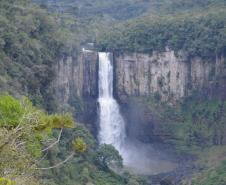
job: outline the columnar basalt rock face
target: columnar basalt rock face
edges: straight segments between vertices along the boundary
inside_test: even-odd
[[[134,53],[114,53],[114,71],[115,87],[114,92],[119,99],[122,100],[127,97],[134,96],[157,96],[163,101],[177,101],[191,94],[195,90],[200,90],[209,87],[222,77],[226,71],[224,57],[216,57],[216,61],[206,61],[198,57],[189,59],[181,53],[176,55],[174,51],[168,50],[161,53],[153,52],[152,54]],[[68,103],[70,96],[81,97],[96,98],[98,93],[98,52],[86,51],[70,56],[66,56],[61,59],[56,67],[56,79],[54,85],[59,102]]]
[[[191,59],[186,58],[186,56],[181,53],[177,55],[172,51],[168,50],[165,52],[159,53],[153,52],[152,54],[132,53],[116,53],[114,56],[115,67],[116,93],[119,99],[123,100],[125,98],[129,96],[144,96],[157,95],[163,101],[170,101],[179,100],[189,95],[192,91],[196,90],[200,90],[205,87],[212,83],[218,77],[216,76],[222,75],[222,70],[225,66],[224,65],[224,57],[218,58],[214,61],[210,62],[202,60],[198,57]]]
[[[70,56],[65,56],[59,61],[57,66],[56,67],[56,78],[54,84],[54,86],[56,90],[56,94],[58,101],[67,104],[71,96],[75,97],[86,98],[96,98],[97,96],[97,88],[98,84],[97,79],[97,73],[98,75],[97,66],[98,56],[96,52],[86,51]]]

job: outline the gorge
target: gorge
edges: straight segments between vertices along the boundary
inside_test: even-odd
[[[177,164],[173,157],[161,156],[161,151],[155,149],[149,144],[162,143],[166,143],[175,146],[177,142],[184,139],[187,135],[179,135],[174,130],[186,124],[180,122],[181,118],[177,115],[176,107],[184,102],[188,98],[197,94],[210,100],[217,97],[225,101],[225,72],[226,68],[224,58],[224,56],[216,56],[215,60],[210,62],[198,57],[192,58],[187,58],[183,52],[177,53],[168,49],[164,52],[142,53],[114,52],[109,56],[113,69],[113,89],[110,88],[114,96],[119,103],[122,115],[126,123],[125,127],[127,136],[135,143],[130,145],[126,139],[126,150],[132,152],[124,157],[124,162],[133,169],[135,173],[148,174],[167,172],[175,168]],[[80,119],[92,128],[95,135],[98,135],[99,124],[98,119],[98,112],[96,105],[98,98],[98,83],[100,83],[98,76],[100,68],[100,55],[95,51],[86,51],[74,53],[65,57],[59,61],[56,70],[58,75],[54,84],[57,94],[58,99],[65,104],[70,104],[71,97],[81,99],[85,102],[82,106],[86,116],[85,119]],[[135,166],[128,161],[126,161],[126,157],[135,161]],[[190,133],[182,129],[182,132]],[[111,84],[111,79],[107,81]],[[111,133],[107,135],[111,138]],[[129,155],[133,152],[134,156]],[[136,161],[138,158],[143,160]],[[154,167],[155,171],[149,166]],[[226,141],[224,136],[223,142]],[[169,110],[173,112],[168,113]]]
[[[226,33],[226,0],[218,0],[92,0],[5,0],[0,2],[0,147],[0,184],[35,185],[226,185]]]
[[[114,91],[114,95],[122,107],[125,118],[131,125],[128,130],[133,135],[140,139],[142,134],[148,137],[142,140],[157,140],[168,133],[162,133],[161,124],[156,124],[160,121],[143,112],[139,116],[139,111],[136,111],[137,116],[129,118],[133,110],[129,108],[132,103],[131,99],[135,99],[152,97],[158,101],[174,106],[178,102],[182,102],[188,97],[197,92],[201,93],[209,99],[213,98],[217,96],[223,100],[225,99],[225,64],[223,56],[216,56],[216,60],[209,62],[198,57],[189,59],[182,53],[176,55],[174,51],[168,50],[161,53],[155,52],[151,54],[139,53],[117,52],[113,53],[112,61],[114,68]],[[74,52],[70,55],[64,56],[58,63],[56,67],[56,76],[54,85],[57,98],[62,104],[71,104],[73,99],[77,102],[83,98],[85,104],[76,104],[76,110],[84,110],[86,116],[84,122],[92,124],[97,129],[97,118],[96,103],[98,96],[98,53],[94,51],[88,52]],[[139,118],[139,123],[133,121]]]

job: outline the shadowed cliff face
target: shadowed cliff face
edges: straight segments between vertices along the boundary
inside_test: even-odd
[[[98,82],[97,78],[98,72],[98,54],[95,52],[88,52],[90,51],[76,53],[78,52],[74,51],[71,55],[62,57],[62,59],[58,61],[58,65],[55,68],[56,73],[56,77],[53,85],[58,102],[60,106],[59,108],[61,111],[66,109],[72,111],[76,117],[76,121],[81,122],[92,125],[96,123],[97,117],[96,105]],[[94,132],[96,135],[96,128],[92,126]]]
[[[65,56],[59,61],[57,66],[56,67],[56,78],[54,84],[56,90],[56,94],[59,100],[64,103],[68,103],[70,96],[74,96],[84,98],[97,98],[97,89],[98,83],[97,78],[98,56],[96,52],[90,52],[89,51],[85,52],[75,53],[71,56]]]

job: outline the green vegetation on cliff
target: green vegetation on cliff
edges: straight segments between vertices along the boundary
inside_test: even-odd
[[[121,176],[111,170],[111,164],[117,165],[120,169],[122,166],[122,159],[117,150],[112,145],[102,145],[98,146],[94,138],[84,126],[75,124],[70,114],[55,114],[49,115],[45,112],[33,106],[31,102],[26,98],[19,100],[7,95],[0,95],[0,183],[12,182],[18,185],[37,185],[41,184],[52,185],[82,185],[86,184],[111,185],[126,185],[129,181],[132,178],[141,185],[147,184],[143,179],[138,178],[126,173]]]
[[[161,132],[163,135],[163,142],[169,143],[174,145],[178,151],[183,152],[191,153],[198,149],[207,148],[213,146],[224,146],[226,143],[226,102],[218,99],[212,99],[206,100],[205,97],[200,94],[194,94],[191,96],[186,98],[184,101],[173,106],[163,102],[160,102],[157,97],[141,98],[135,103],[141,104],[145,107],[143,111],[147,112],[146,119],[150,117],[158,123],[158,125],[161,138]]]
[[[199,56],[206,59],[214,59],[216,55],[225,53],[226,45],[226,31],[225,27],[226,23],[226,5],[224,1],[214,1],[203,7],[194,8],[189,11],[182,12],[177,10],[173,13],[166,13],[161,15],[157,14],[149,14],[127,22],[118,24],[110,28],[101,34],[100,38],[97,38],[97,45],[100,49],[105,50],[135,51],[140,52],[165,51],[166,47],[167,47],[175,51],[183,51],[190,57]]]
[[[211,168],[208,170],[203,174],[192,181],[193,184],[196,185],[222,185],[226,184],[226,161],[223,161],[220,165],[214,168]]]
[[[225,174],[225,162],[226,158],[225,154],[226,150],[226,102],[216,98],[208,99],[200,93],[195,93],[183,101],[173,106],[159,101],[158,96],[146,98],[137,98],[133,100],[137,107],[142,106],[141,108],[144,119],[149,120],[149,122],[151,129],[143,128],[154,133],[144,134],[138,137],[152,141],[158,140],[158,142],[162,142],[170,145],[180,155],[189,155],[194,156],[197,160],[190,163],[193,164],[194,173],[187,177],[183,184],[184,185],[190,184],[195,185],[222,185],[226,183]]]
[[[84,1],[76,0],[68,0],[54,1],[54,2],[50,0],[35,0],[35,2],[37,2],[41,4],[46,5],[52,10],[55,11],[59,11],[67,13],[69,13],[78,17],[83,18],[100,17],[98,16],[107,17],[110,19],[123,20],[138,16],[144,12],[147,11],[150,6],[151,3],[149,1],[137,0],[110,0],[112,1],[106,0],[94,0],[96,1],[90,0],[82,0]]]
[[[199,150],[198,154],[199,158],[198,162],[198,166],[202,169],[201,171],[196,173],[197,174],[193,174],[191,178],[188,178],[182,182],[182,185],[192,184],[193,185],[222,185],[226,184],[226,155],[225,157],[226,147],[224,146],[215,146],[207,148],[200,152]]]
[[[53,67],[56,61],[65,51],[70,52],[69,47],[74,40],[67,28],[63,28],[58,22],[57,18],[50,14],[45,10],[34,4],[32,4],[26,0],[19,0],[15,1],[11,0],[0,1],[0,81],[0,90],[9,92],[15,95],[25,94],[29,96],[35,104],[43,105],[50,110],[54,107],[53,103],[54,103],[52,94],[51,85],[54,75]]]
[[[46,6],[52,11],[57,12],[63,16],[68,15],[78,18],[77,23],[78,29],[75,31],[79,32],[83,42],[96,42],[99,49],[115,50],[144,51],[151,51],[155,50],[160,51],[165,50],[166,46],[177,51],[181,49],[187,51],[191,56],[196,55],[201,55],[201,57],[215,57],[215,53],[225,50],[225,0],[160,0],[114,0],[110,1],[100,0],[87,0],[83,1],[75,0],[46,1],[40,0],[33,0]]]
[[[39,176],[38,166],[39,164],[39,159],[42,155],[42,151],[43,143],[50,141],[53,129],[56,128],[70,128],[74,127],[73,118],[68,114],[62,114],[48,115],[43,111],[36,109],[32,104],[27,98],[23,98],[22,100],[18,100],[8,95],[1,95],[0,98],[0,166],[0,177],[2,178],[9,179],[15,182],[19,185],[31,184],[32,185],[39,184],[38,176]]]

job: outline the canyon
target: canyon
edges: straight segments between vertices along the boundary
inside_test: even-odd
[[[221,0],[189,0],[185,2],[180,0],[126,0],[122,1],[88,0],[81,1],[75,0],[21,0],[15,1],[9,0],[0,2],[0,20],[2,28],[0,32],[0,88],[1,92],[0,105],[0,181],[4,183],[20,184],[83,185],[196,185],[215,185],[226,184],[226,61],[226,3]]]
[[[192,58],[188,58],[184,52],[175,52],[166,48],[166,52],[136,53],[117,51],[113,52],[111,59],[114,67],[113,82],[113,89],[114,96],[120,104],[120,108],[127,124],[126,126],[128,135],[145,142],[164,141],[173,137],[170,132],[163,127],[169,123],[158,118],[149,110],[145,104],[145,100],[139,100],[151,97],[160,102],[165,103],[171,107],[175,107],[185,99],[195,93],[208,99],[219,97],[222,101],[226,99],[225,91],[226,87],[225,79],[226,67],[224,56],[217,56],[214,61],[205,60],[199,57]],[[97,135],[99,125],[98,124],[97,100],[98,96],[98,52],[89,50],[78,51],[74,50],[71,55],[64,55],[55,67],[56,75],[53,85],[57,100],[62,107],[74,106],[76,110],[81,110],[77,117],[79,122],[83,122],[89,125],[93,128],[93,133]]]

